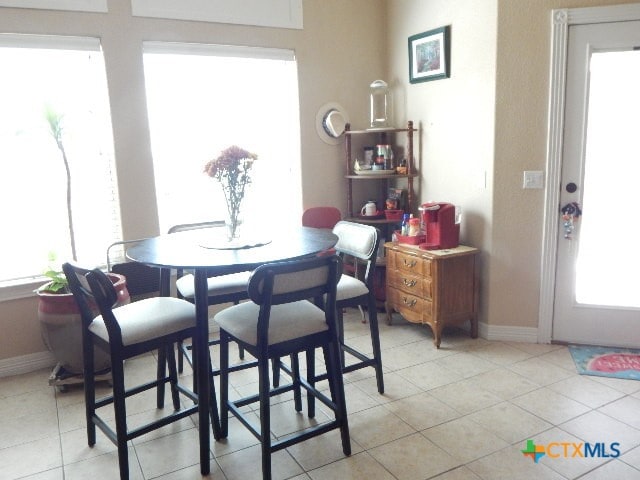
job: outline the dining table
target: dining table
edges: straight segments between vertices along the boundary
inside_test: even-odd
[[[212,379],[210,374],[209,341],[209,322],[207,277],[252,270],[263,264],[304,258],[332,248],[339,238],[329,230],[300,226],[290,227],[276,227],[231,240],[227,238],[225,228],[200,229],[161,235],[142,240],[127,249],[126,255],[129,260],[160,268],[160,295],[171,296],[171,271],[181,269],[194,271],[194,299],[196,315],[196,334],[193,339],[195,384],[198,394],[198,414],[201,475],[208,475],[210,471],[210,445],[209,426],[218,419],[210,419],[211,397],[204,392],[210,392]]]

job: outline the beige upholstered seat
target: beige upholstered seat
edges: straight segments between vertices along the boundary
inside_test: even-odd
[[[126,346],[148,341],[164,336],[195,327],[195,307],[190,303],[171,297],[155,297],[120,306],[113,309],[113,313],[117,319],[121,332],[122,344]],[[99,315],[89,325],[89,331],[106,342],[109,342],[109,335],[103,316]]]
[[[328,329],[323,311],[308,301],[305,300],[283,305],[276,305],[272,307],[268,338],[269,346],[282,342],[324,331]],[[253,346],[257,346],[257,335],[256,320],[259,314],[260,307],[252,302],[246,302],[234,308],[225,309],[215,317],[216,323],[233,337]],[[302,316],[306,320],[303,322],[299,321]]]
[[[214,277],[207,278],[208,296],[213,297],[224,296],[228,295],[239,294],[246,296],[246,290],[251,272],[241,272],[237,273]],[[183,298],[191,300],[194,298],[194,278],[193,274],[186,274],[176,280],[176,286],[177,290]],[[224,300],[219,303],[226,303]]]
[[[337,297],[338,301],[361,296],[370,293],[365,283],[349,275],[343,274],[340,279],[338,284]]]

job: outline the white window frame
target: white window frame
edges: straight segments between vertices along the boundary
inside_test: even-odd
[[[280,28],[303,29],[303,13],[302,0],[192,0],[132,0],[132,12],[134,16],[199,21]]]
[[[61,10],[72,11],[95,12],[105,13],[108,12],[107,0],[0,0],[0,7],[24,8],[33,9]]]

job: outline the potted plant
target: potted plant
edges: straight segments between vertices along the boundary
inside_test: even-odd
[[[50,378],[50,384],[58,385],[80,381],[83,373],[82,340],[82,326],[80,312],[73,296],[69,290],[66,278],[62,272],[50,266],[44,275],[51,280],[35,291],[38,297],[38,317],[44,344],[55,357],[57,364]],[[117,291],[120,304],[128,303],[130,299],[126,284],[126,278],[120,274],[108,273]],[[110,368],[110,358],[106,352],[96,349],[94,361],[96,374],[107,372]]]
[[[44,275],[50,280],[35,291],[38,297],[38,314],[43,340],[46,346],[53,354],[57,362],[48,383],[55,385],[63,385],[67,383],[76,383],[82,380],[83,367],[82,354],[82,323],[79,309],[68,287],[68,282],[62,271],[54,267],[56,260],[55,254],[51,253],[49,257],[49,266]],[[44,115],[51,134],[61,155],[66,173],[66,203],[71,254],[73,261],[77,259],[71,199],[71,171],[63,141],[62,115],[46,105]],[[130,302],[125,276],[108,273],[118,292],[119,303],[126,303]],[[110,370],[110,357],[104,352],[97,350],[94,361],[96,373]]]

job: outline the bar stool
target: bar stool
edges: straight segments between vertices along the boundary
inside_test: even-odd
[[[232,413],[261,442],[263,479],[271,479],[271,453],[335,429],[340,429],[343,453],[350,456],[351,449],[339,353],[340,348],[336,328],[336,284],[342,270],[340,258],[334,255],[295,261],[266,264],[257,268],[249,280],[248,293],[251,301],[227,308],[215,315],[214,320],[220,327],[220,402],[221,436],[226,437],[228,430],[228,413]],[[306,390],[308,398],[318,399],[333,412],[335,418],[274,441],[271,437],[270,397],[289,391],[293,391],[295,411],[302,411],[301,388]],[[257,394],[234,400],[229,400],[229,344],[231,340],[238,342],[251,354],[257,358],[259,385]],[[300,352],[306,352],[308,361],[317,347],[322,347],[326,365],[331,398],[326,396],[300,375],[297,358]],[[289,384],[271,388],[269,361],[292,355],[292,380]],[[254,426],[242,412],[242,407],[259,402],[260,427]],[[324,304],[322,309],[316,304]]]

